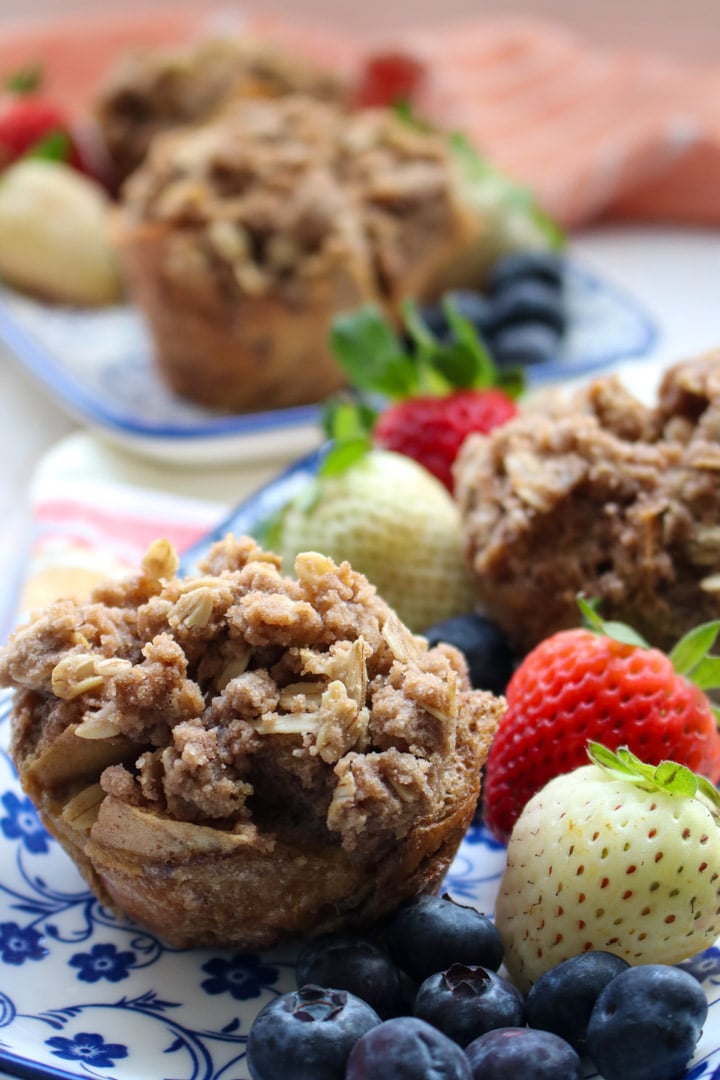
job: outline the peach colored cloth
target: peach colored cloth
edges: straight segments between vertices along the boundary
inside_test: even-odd
[[[638,50],[602,48],[562,27],[533,20],[510,20],[502,22],[461,24],[438,32],[410,32],[398,44],[404,52],[423,61],[426,72],[414,102],[419,114],[464,132],[504,171],[533,188],[548,211],[569,227],[612,213],[642,219],[720,223],[720,70]]]
[[[341,31],[269,16],[254,16],[234,24],[284,43],[318,60],[359,75],[368,57],[399,49],[422,62],[424,72],[414,104],[417,112],[441,125],[463,131],[504,171],[534,189],[545,208],[568,228],[606,217],[720,225],[720,70],[636,49],[602,48],[562,26],[531,19],[482,20],[430,29],[410,29],[397,40],[370,43]],[[85,107],[97,82],[118,54],[135,45],[181,41],[213,30],[213,17],[196,9],[179,7],[172,12],[96,15],[21,29],[5,28],[0,43],[0,75],[38,59],[45,65],[49,85],[66,104]]]

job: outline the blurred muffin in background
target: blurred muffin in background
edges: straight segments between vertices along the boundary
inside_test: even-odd
[[[95,110],[98,123],[116,182],[120,184],[143,160],[154,137],[161,132],[206,121],[230,102],[248,97],[273,98],[299,92],[325,101],[341,103],[348,99],[349,90],[342,77],[254,37],[238,35],[227,39],[208,39],[178,48],[137,50],[124,56],[110,72],[98,91]]]
[[[328,328],[334,315],[373,302],[394,316],[406,295],[422,300],[437,297],[454,265],[472,263],[472,253],[482,251],[487,221],[467,197],[461,171],[444,135],[423,131],[389,110],[346,111],[342,106],[302,95],[237,100],[208,123],[155,136],[146,159],[124,185],[116,237],[131,294],[148,322],[161,375],[176,393],[206,405],[240,412],[315,402],[337,389],[345,380],[328,347]]]

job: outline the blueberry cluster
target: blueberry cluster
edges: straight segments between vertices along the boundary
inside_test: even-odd
[[[500,369],[530,366],[557,359],[560,344],[567,327],[568,317],[564,285],[565,273],[562,255],[546,252],[525,252],[504,256],[494,266],[486,282],[484,291],[456,290],[446,294],[460,314],[472,324]],[[453,332],[442,304],[432,304],[422,308],[423,321],[443,343],[452,340]]]
[[[606,1080],[677,1080],[694,1051],[708,1010],[705,995],[696,978],[679,968],[665,965],[630,966],[622,959],[606,952],[588,952],[561,963],[540,978],[525,998],[499,971],[503,956],[502,942],[490,918],[445,896],[419,896],[401,907],[374,938],[337,933],[310,940],[298,958],[296,973],[298,989],[271,1001],[259,1013],[247,1037],[248,1064],[252,1080],[377,1080],[387,1076],[399,1080],[502,1080],[519,1075],[525,1080],[581,1080],[584,1061],[590,1060]]]

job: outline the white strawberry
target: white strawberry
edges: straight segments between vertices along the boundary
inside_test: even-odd
[[[371,449],[337,472],[319,476],[310,490],[303,490],[291,503],[276,526],[271,542],[290,570],[298,552],[316,550],[339,562],[345,559],[376,586],[380,594],[412,631],[421,632],[444,618],[469,611],[474,605],[473,590],[463,551],[458,510],[445,487],[423,467],[401,454]]]
[[[507,863],[496,901],[496,922],[504,943],[506,968],[517,985],[525,991],[547,968],[588,949],[606,950],[622,957],[632,964],[676,963],[711,945],[720,933],[720,796],[711,783],[672,761],[649,767],[623,747],[616,754],[592,742],[588,748],[593,763],[553,779],[529,801],[516,823],[508,845]]]

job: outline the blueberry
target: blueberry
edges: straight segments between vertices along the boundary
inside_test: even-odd
[[[298,986],[310,983],[349,991],[368,1003],[384,1019],[402,1012],[404,1002],[399,969],[388,953],[368,938],[344,933],[332,933],[310,940],[300,953],[295,967]]]
[[[390,1077],[396,1080],[472,1080],[470,1065],[464,1052],[458,1045],[432,1026],[419,1019],[410,1017],[398,1017],[384,1022],[370,1030],[358,1040],[349,1057],[345,1080],[383,1080]]]
[[[471,907],[458,904],[446,896],[422,895],[400,906],[387,924],[387,937],[390,950],[401,969],[419,982],[436,973],[445,970],[455,963],[478,965],[496,971],[502,962],[503,948],[499,933],[490,918]]]
[[[546,971],[531,988],[526,1001],[526,1016],[529,1026],[558,1034],[582,1053],[586,1049],[588,1023],[595,1003],[601,992],[612,979],[630,966],[624,959],[608,952],[593,950],[573,957]]]
[[[581,1059],[575,1050],[561,1038],[549,1032],[519,1027],[510,1027],[492,1030],[470,1043],[466,1050],[472,1071],[473,1080],[508,1080],[512,1077],[520,1077],[524,1080],[581,1080],[583,1074]]]
[[[651,964],[628,968],[610,981],[600,994],[590,1017],[587,1036],[588,1053],[605,1080],[677,1080],[694,1053],[708,1009],[707,1001],[699,982],[687,972],[669,965]]]
[[[489,325],[491,312],[491,306],[488,300],[482,293],[470,290],[452,290],[445,295],[445,299],[451,301],[461,316],[470,322],[481,336]],[[442,303],[425,305],[421,312],[422,318],[428,328],[441,342],[446,343],[454,337]]]
[[[488,332],[492,344],[499,330],[530,320],[545,323],[559,333],[563,333],[567,324],[567,314],[564,299],[561,292],[556,288],[542,281],[528,280],[519,280],[509,283],[493,297]]]
[[[491,337],[490,346],[497,368],[510,368],[536,365],[557,360],[560,347],[560,335],[554,327],[540,321],[530,320],[501,328]]]
[[[516,657],[506,637],[497,625],[484,616],[475,614],[450,617],[436,624],[424,633],[431,646],[444,642],[454,645],[464,654],[468,665],[471,682],[474,688],[490,690],[497,694],[503,693],[515,666]]]
[[[505,255],[495,263],[487,279],[486,286],[488,293],[493,295],[511,283],[520,280],[538,280],[556,288],[562,287],[564,275],[564,260],[561,255],[551,252],[518,252]]]
[[[416,1016],[427,1021],[463,1047],[486,1032],[495,1028],[522,1026],[524,1022],[524,1000],[522,994],[506,979],[487,968],[456,963],[447,970],[430,976],[420,985],[413,1010]]]
[[[250,1029],[247,1044],[247,1063],[252,1080],[276,1080],[281,1076],[289,1076],[296,1080],[343,1080],[350,1051],[360,1037],[371,1028],[381,1022],[376,1012],[365,1002],[345,991],[308,985],[270,1001],[260,1011]]]

